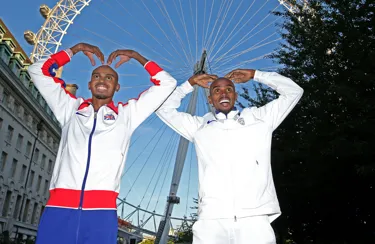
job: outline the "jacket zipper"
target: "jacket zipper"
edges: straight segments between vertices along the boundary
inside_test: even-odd
[[[233,214],[234,222],[237,222],[236,209],[235,198],[235,194],[233,193],[232,197],[233,201],[232,199],[233,203]],[[233,166],[234,168],[233,164],[230,164],[231,172],[231,179],[232,189],[235,189],[234,179]],[[227,131],[229,134],[228,130]],[[234,192],[233,190],[232,192]]]
[[[97,118],[97,112],[94,112],[94,121],[92,130],[89,137],[88,148],[88,153],[86,167],[85,173],[81,189],[80,200],[78,209],[79,211],[78,223],[76,239],[76,243],[78,243],[78,238],[80,226],[80,221],[82,208],[83,204],[84,196],[84,191],[88,174],[90,165],[91,154],[91,150],[92,138],[95,131]]]

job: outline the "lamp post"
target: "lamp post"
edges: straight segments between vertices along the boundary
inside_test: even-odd
[[[37,125],[37,131],[33,146],[32,151],[31,157],[30,158],[29,165],[25,181],[24,186],[24,190],[21,201],[21,205],[19,213],[17,220],[21,222],[22,222],[21,217],[23,211],[24,205],[25,200],[27,196],[27,185],[31,169],[33,158],[37,141],[38,141],[40,131],[42,130],[42,126],[43,122],[41,120]],[[18,227],[17,230],[16,236],[18,236]]]

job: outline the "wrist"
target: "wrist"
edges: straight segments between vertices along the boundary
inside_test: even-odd
[[[194,87],[195,83],[192,79],[188,79],[188,81],[192,87],[193,85]]]
[[[139,52],[134,51],[132,52],[130,57],[137,60],[140,60],[143,56],[138,53]]]
[[[79,52],[81,48],[81,45],[79,44],[77,44],[72,47],[70,49],[72,53],[72,56]]]
[[[70,56],[68,57],[72,58],[73,54],[74,55],[71,49],[69,48],[64,51]]]

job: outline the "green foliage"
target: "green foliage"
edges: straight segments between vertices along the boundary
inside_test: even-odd
[[[308,9],[300,7],[300,11],[294,15],[289,13],[275,13],[284,17],[285,23],[280,27],[284,42],[280,48],[272,57],[285,67],[278,72],[297,82],[304,90],[304,94],[300,102],[274,134],[272,153],[273,172],[283,215],[275,221],[274,226],[280,243],[371,243],[375,243],[374,200],[369,197],[374,195],[375,164],[373,159],[375,158],[375,36],[375,2],[368,0],[340,0],[324,1],[310,0]],[[241,96],[247,100],[250,106],[261,106],[274,98],[276,93],[263,86],[257,84],[254,88],[256,95],[253,99],[248,90],[243,90]]]

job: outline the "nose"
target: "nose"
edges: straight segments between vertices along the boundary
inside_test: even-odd
[[[223,98],[227,97],[227,92],[224,90],[220,92],[220,97]]]

